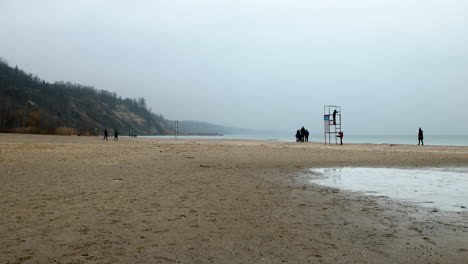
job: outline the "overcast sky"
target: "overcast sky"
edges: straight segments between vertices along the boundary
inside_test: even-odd
[[[413,134],[421,125],[427,134],[468,134],[468,0],[234,0],[230,1],[214,0],[154,0],[142,1],[96,0],[66,1],[62,0],[0,0],[0,56],[9,62],[48,81],[69,81],[115,92],[123,97],[144,97],[153,111],[171,119],[206,121],[219,124],[247,128],[294,130],[304,124],[314,134],[323,132],[323,105],[341,105],[343,110],[343,130],[349,134]]]

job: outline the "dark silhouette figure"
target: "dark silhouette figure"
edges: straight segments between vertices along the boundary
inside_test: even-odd
[[[117,140],[118,142],[118,130],[115,130],[114,133],[114,141],[116,141]]]
[[[337,136],[338,137],[340,138],[340,145],[343,145],[343,140],[342,142],[344,135],[345,134],[341,131],[340,131]]]
[[[335,109],[333,112],[333,125],[336,125],[336,114],[339,112]]]
[[[420,128],[419,127],[418,138],[418,145],[424,145],[423,141],[424,137],[423,134],[423,130]]]
[[[300,131],[301,137],[301,141],[304,142],[305,138],[305,136],[306,132],[304,131],[306,131],[304,127],[302,127]]]
[[[301,139],[301,135],[300,130],[297,130],[296,135],[296,142],[299,142]]]
[[[305,130],[305,142],[308,142],[309,134],[309,132],[306,128]]]
[[[104,131],[104,136],[103,140],[108,140],[108,132],[106,128]]]

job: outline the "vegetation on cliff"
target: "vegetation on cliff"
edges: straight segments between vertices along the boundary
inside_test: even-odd
[[[59,134],[71,135],[75,134],[84,135],[94,135],[101,134],[107,128],[111,134],[116,129],[123,135],[135,134],[142,135],[165,135],[174,133],[174,121],[167,120],[161,115],[152,113],[146,103],[144,98],[133,99],[127,98],[122,98],[111,92],[68,82],[61,82],[49,83],[16,67],[9,66],[7,62],[0,58],[0,132]],[[184,134],[211,135],[216,134],[245,133],[247,130],[211,124],[206,122],[182,121],[179,124],[179,133]]]
[[[125,134],[145,134],[150,135],[167,134],[172,132],[169,122],[160,115],[156,115],[149,110],[143,98],[136,99],[122,98],[113,93],[82,85],[62,82],[50,83],[16,68],[10,67],[4,60],[0,60],[0,132],[38,133],[59,134],[99,134],[105,129],[116,129]]]

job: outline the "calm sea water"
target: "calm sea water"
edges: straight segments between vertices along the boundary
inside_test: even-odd
[[[346,143],[358,143],[381,144],[397,144],[416,145],[418,142],[417,135],[345,135],[343,142]],[[202,138],[207,139],[236,139],[259,140],[272,141],[291,142],[295,142],[294,132],[290,135],[286,134],[267,134],[263,135],[257,134],[235,135],[213,136],[179,136],[179,138],[192,139]],[[425,145],[454,146],[468,146],[468,135],[425,135],[424,141]],[[324,136],[313,136],[309,138],[309,142],[317,142],[324,143]],[[147,136],[147,138],[174,138],[174,136]]]

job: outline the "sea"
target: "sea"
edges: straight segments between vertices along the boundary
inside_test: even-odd
[[[418,144],[417,135],[355,135],[345,134],[343,141],[344,144],[348,143],[369,144],[393,144],[414,145]],[[269,134],[244,134],[222,135],[208,135],[178,136],[179,139],[227,139],[250,140],[275,141],[284,142],[295,142],[295,133],[288,134],[286,133],[273,133]],[[468,146],[468,135],[424,135],[424,145],[441,146]],[[324,135],[320,136],[313,136],[309,137],[309,142],[324,143]],[[147,138],[175,138],[174,134],[166,136],[143,136]],[[334,137],[331,143],[335,143]]]

